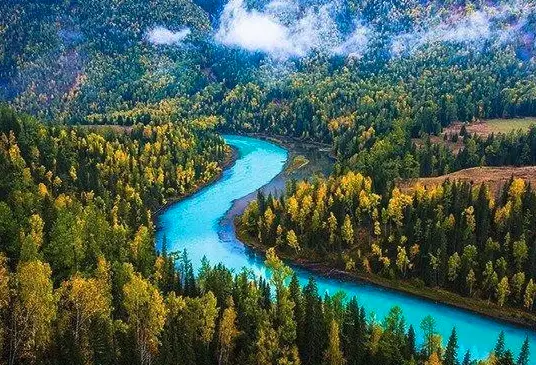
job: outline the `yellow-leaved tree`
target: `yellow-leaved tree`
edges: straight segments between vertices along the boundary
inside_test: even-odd
[[[237,315],[232,298],[230,296],[227,301],[229,306],[224,310],[220,324],[218,336],[218,364],[221,365],[231,364],[232,362],[231,354],[232,354],[236,338],[239,334],[239,332],[236,325]]]
[[[109,267],[104,259],[99,259],[96,278],[85,278],[76,273],[70,280],[64,282],[59,290],[61,315],[62,323],[68,331],[71,331],[77,349],[81,355],[86,361],[90,362],[90,356],[89,345],[91,341],[90,326],[94,323],[103,323],[111,321],[111,311],[112,305],[111,286],[109,280]]]
[[[133,273],[128,283],[123,287],[124,301],[124,306],[128,316],[128,324],[135,337],[140,364],[147,365],[151,363],[153,356],[157,353],[159,341],[159,336],[164,326],[166,315],[166,308],[162,297],[159,292],[150,282],[146,280],[137,273]]]
[[[36,360],[49,343],[52,329],[52,322],[56,315],[56,300],[53,290],[53,284],[51,278],[51,269],[49,265],[37,260],[20,263],[13,278],[14,296],[11,311],[11,318],[9,332],[11,341],[8,361],[10,365],[17,363],[23,359]]]

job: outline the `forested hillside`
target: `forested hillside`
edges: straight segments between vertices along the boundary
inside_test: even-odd
[[[132,123],[116,113],[128,113],[133,108],[141,115],[153,114],[155,109],[183,120],[210,118],[223,130],[239,132],[259,132],[290,136],[333,144],[342,167],[375,175],[374,186],[384,193],[393,179],[444,174],[460,168],[480,164],[481,160],[456,163],[442,151],[435,152],[434,162],[426,161],[428,150],[418,156],[411,150],[411,138],[437,134],[452,122],[471,122],[478,119],[529,116],[536,115],[534,21],[535,7],[532,2],[380,1],[347,2],[314,0],[309,3],[287,0],[280,3],[256,1],[204,2],[152,0],[147,7],[137,0],[130,0],[107,6],[107,1],[87,2],[4,2],[1,9],[6,15],[0,33],[6,41],[0,54],[0,85],[4,98],[18,108],[52,121],[70,123]]]
[[[241,219],[241,226],[266,247],[275,247],[294,256],[314,260],[326,260],[326,254],[336,266],[351,272],[376,273],[390,278],[417,279],[414,284],[440,287],[468,296],[497,301],[498,306],[511,305],[532,312],[536,288],[536,253],[534,231],[535,223],[536,195],[531,186],[518,179],[509,182],[499,197],[494,197],[484,184],[474,187],[469,184],[447,181],[441,185],[425,188],[419,185],[412,194],[401,193],[396,187],[386,201],[371,189],[371,179],[351,172],[339,177],[290,184],[284,197],[280,199],[259,195],[257,201],[250,205]]]
[[[165,241],[161,252],[155,252],[150,209],[162,205],[167,197],[180,196],[213,178],[220,170],[226,151],[221,139],[212,132],[169,124],[146,126],[137,124],[130,129],[67,127],[46,127],[32,119],[3,108],[0,114],[0,166],[2,171],[0,213],[0,338],[1,360],[9,364],[89,364],[152,364],[344,364],[415,364],[454,363],[458,357],[457,335],[454,328],[443,353],[434,318],[425,317],[420,328],[406,328],[402,312],[395,306],[382,323],[367,320],[367,315],[355,298],[347,301],[340,295],[321,297],[313,279],[302,290],[290,271],[270,249],[266,263],[274,271],[269,283],[245,271],[238,273],[204,262],[199,273],[195,274],[186,252],[169,253]],[[502,333],[487,363],[514,364],[514,356],[504,345]],[[522,347],[517,364],[528,364],[528,339]],[[417,344],[418,331],[422,331],[423,347]],[[471,354],[467,353],[463,364],[471,364]]]
[[[484,135],[468,132],[470,124],[495,117],[507,125],[510,118],[536,117],[536,5],[534,1],[384,0],[94,0],[0,1],[0,286],[0,364],[292,364],[325,365],[362,364],[529,365],[529,339],[517,349],[506,350],[503,333],[485,361],[459,354],[456,331],[442,341],[432,317],[426,317],[419,328],[408,327],[398,306],[379,322],[355,299],[320,294],[313,279],[303,289],[276,254],[323,263],[355,274],[401,282],[423,291],[444,290],[458,300],[473,299],[483,307],[533,320],[536,289],[536,193],[529,183],[514,178],[495,196],[486,186],[450,181],[402,193],[396,186],[401,180],[442,175],[476,166],[536,166],[536,129]],[[235,272],[206,262],[196,274],[186,252],[171,252],[165,242],[159,253],[154,246],[154,214],[171,201],[185,197],[216,179],[233,155],[221,136],[223,132],[260,134],[329,145],[335,161],[332,175],[289,183],[281,197],[259,195],[237,222],[245,238],[267,251],[267,264],[274,270],[269,282],[248,272]],[[454,134],[446,127],[464,125]]]

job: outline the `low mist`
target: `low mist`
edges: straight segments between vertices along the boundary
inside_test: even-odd
[[[147,36],[147,40],[151,43],[155,45],[171,45],[181,43],[191,32],[189,28],[185,28],[179,31],[174,32],[164,27],[159,26],[152,29],[148,31]]]
[[[263,10],[247,10],[243,0],[231,0],[225,6],[220,18],[220,24],[215,35],[215,41],[228,46],[240,48],[254,52],[263,52],[276,59],[286,59],[305,56],[314,50],[328,54],[359,55],[365,51],[367,45],[369,33],[368,29],[356,21],[353,33],[349,35],[345,35],[339,30],[335,19],[341,10],[341,3],[336,1],[320,6],[305,9],[301,9],[298,3],[292,0],[273,0],[266,5]]]

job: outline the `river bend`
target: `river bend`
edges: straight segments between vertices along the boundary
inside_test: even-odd
[[[243,245],[235,236],[231,217],[227,214],[237,200],[243,205],[245,201],[244,197],[254,198],[253,192],[270,182],[284,167],[288,154],[286,150],[269,142],[242,136],[225,136],[226,142],[238,151],[237,163],[225,170],[219,180],[189,197],[172,205],[159,215],[157,222],[157,245],[161,245],[162,237],[166,236],[169,251],[181,251],[186,248],[196,271],[204,255],[212,264],[220,262],[237,272],[246,267],[258,275],[267,275],[262,257]],[[531,352],[531,363],[536,364],[536,332],[482,316],[474,313],[366,283],[349,282],[313,274],[301,268],[293,267],[303,285],[312,274],[317,280],[320,294],[344,291],[348,297],[357,296],[360,305],[364,306],[369,316],[373,315],[380,321],[395,304],[401,307],[408,324],[412,324],[420,336],[419,324],[424,317],[429,314],[435,318],[437,326],[445,344],[453,326],[457,328],[460,357],[470,348],[473,358],[484,357],[492,350],[500,331],[504,330],[508,347],[517,354],[525,336],[529,336]],[[235,206],[234,211],[241,210]]]

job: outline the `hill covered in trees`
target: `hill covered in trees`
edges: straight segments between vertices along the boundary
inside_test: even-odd
[[[454,329],[444,352],[432,317],[426,317],[419,328],[406,328],[403,315],[396,306],[381,323],[369,320],[356,299],[344,301],[342,296],[321,297],[313,279],[302,290],[291,272],[277,257],[274,250],[269,251],[266,263],[274,271],[269,283],[245,272],[233,273],[221,265],[212,266],[205,261],[198,275],[194,275],[187,253],[169,253],[165,243],[160,253],[154,250],[151,210],[161,205],[168,196],[184,194],[218,173],[226,151],[221,138],[209,131],[165,123],[161,125],[134,125],[131,130],[48,127],[3,107],[0,114],[0,166],[2,171],[0,213],[0,291],[0,359],[9,364],[24,363],[175,364],[344,364],[415,364],[454,363],[458,357],[457,335]],[[504,338],[502,334],[487,363],[515,364],[512,352],[504,348]],[[528,364],[528,342],[523,345],[517,364]],[[416,342],[417,331],[423,331],[424,344],[422,348]],[[467,353],[463,364],[471,364],[471,354]]]
[[[454,329],[444,351],[432,317],[425,317],[420,328],[406,327],[402,311],[395,306],[382,323],[369,320],[355,298],[345,302],[340,295],[321,297],[313,279],[302,289],[290,271],[271,250],[266,263],[274,271],[269,283],[246,272],[231,272],[220,264],[213,267],[206,261],[196,276],[186,253],[168,252],[165,242],[161,252],[155,252],[151,212],[170,198],[185,194],[213,178],[220,170],[227,151],[222,139],[213,133],[195,126],[179,127],[175,124],[134,125],[131,129],[45,126],[30,117],[18,115],[4,106],[0,113],[0,167],[2,171],[0,211],[0,338],[1,360],[9,364],[86,364],[90,363],[109,364],[272,364],[277,363],[302,364],[415,364],[454,363],[458,357],[457,335]],[[504,348],[504,336],[500,338],[487,363],[498,360],[514,364],[512,352]],[[521,350],[517,364],[528,364],[528,341]],[[471,364],[471,354],[467,353],[463,364]],[[423,348],[416,342],[422,330]]]
[[[534,3],[514,1],[468,2],[446,1],[334,1],[312,0],[204,2],[155,0],[147,5],[137,0],[128,0],[108,7],[106,0],[88,3],[51,1],[49,5],[36,0],[20,3],[4,2],[1,9],[6,16],[0,34],[6,41],[0,54],[0,88],[3,98],[19,109],[52,121],[73,124],[99,123],[130,124],[134,119],[124,116],[134,110],[144,123],[156,111],[180,120],[211,119],[220,130],[239,132],[258,132],[290,136],[332,144],[343,170],[359,170],[370,176],[375,172],[374,186],[383,193],[391,189],[393,179],[438,175],[481,164],[481,159],[458,163],[445,151],[424,151],[420,156],[411,150],[412,138],[438,134],[452,122],[469,122],[485,118],[535,116]],[[433,161],[423,161],[434,153]],[[517,163],[511,159],[499,163]]]
[[[432,318],[426,318],[420,329],[405,326],[402,314],[396,306],[381,323],[369,319],[355,298],[320,297],[313,280],[302,289],[271,249],[267,261],[276,273],[269,282],[206,263],[196,276],[186,253],[156,252],[152,215],[167,202],[188,195],[219,176],[230,152],[218,132],[261,133],[330,144],[336,161],[332,176],[291,183],[281,198],[261,196],[246,210],[240,225],[261,244],[295,256],[327,256],[331,264],[347,270],[411,282],[420,287],[437,287],[533,315],[536,267],[536,196],[530,183],[513,179],[497,197],[485,187],[452,181],[402,194],[395,186],[399,179],[437,176],[476,166],[536,165],[536,129],[485,136],[463,132],[441,135],[446,126],[483,119],[536,116],[535,47],[536,6],[532,1],[302,0],[204,0],[0,1],[0,99],[10,105],[0,110],[0,359],[8,363],[213,364],[456,364],[457,347],[455,330],[442,351]],[[515,360],[501,338],[484,364],[528,364],[528,341]],[[439,137],[460,145],[458,151],[436,142]],[[424,347],[417,346],[415,338],[422,331]],[[462,364],[474,364],[469,353]]]

